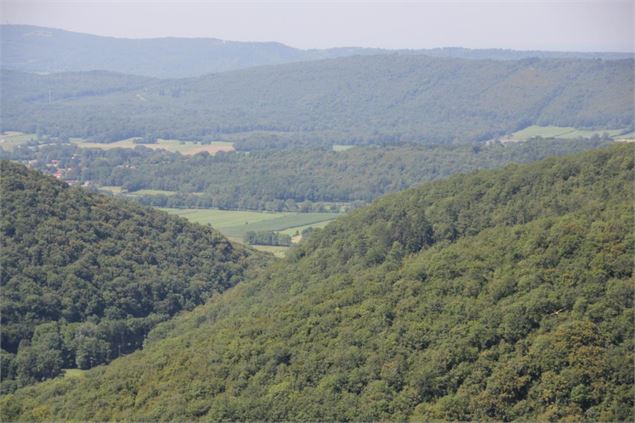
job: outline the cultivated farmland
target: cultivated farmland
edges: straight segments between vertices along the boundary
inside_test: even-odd
[[[547,126],[541,126],[533,125],[516,132],[501,139],[502,142],[514,142],[525,141],[534,137],[551,138],[571,139],[582,138],[590,138],[594,136],[602,136],[606,134],[610,137],[616,137],[628,130],[624,129],[600,129],[594,130],[578,129],[571,127]]]
[[[81,139],[74,139],[70,141],[82,148],[94,148],[106,150],[117,148],[134,148],[140,145],[155,150],[164,150],[172,152],[177,152],[186,155],[193,155],[202,152],[207,152],[212,155],[222,151],[225,152],[234,151],[233,143],[227,142],[213,142],[209,144],[201,144],[191,141],[158,139],[155,144],[139,144],[135,143],[136,137],[110,143],[97,143],[91,142]]]
[[[308,213],[274,212],[243,211],[208,209],[189,209],[161,208],[160,210],[183,217],[193,222],[206,225],[210,225],[234,241],[241,242],[247,231],[271,231],[294,235],[297,230],[300,234],[307,227],[321,228],[342,214],[338,213]],[[285,251],[287,247],[253,246],[261,250],[272,252],[278,256]]]

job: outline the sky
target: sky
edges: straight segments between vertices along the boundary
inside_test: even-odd
[[[350,46],[408,49],[456,46],[472,48],[503,48],[524,50],[595,51],[634,52],[635,0],[506,0],[488,1],[478,0],[346,1],[324,0],[320,1],[300,0],[291,1],[139,0],[1,0],[0,21],[4,24],[30,24],[101,35],[130,38],[181,37],[209,37],[237,41],[277,41],[297,48],[322,48]]]

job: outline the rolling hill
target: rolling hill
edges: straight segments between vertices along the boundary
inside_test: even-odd
[[[161,212],[85,191],[8,161],[0,163],[1,181],[2,217],[0,221],[1,251],[0,285],[2,388],[3,392],[57,375],[65,368],[89,368],[140,348],[151,328],[182,310],[189,310],[241,280],[248,265],[261,256],[250,250],[232,244],[216,231]]]
[[[21,389],[1,399],[2,421],[77,420],[124,420],[147,421],[194,420],[350,421],[513,420],[547,421],[554,420],[633,421],[633,267],[634,226],[632,217],[634,149],[632,145],[618,145],[582,154],[454,177],[388,196],[327,226],[300,245],[286,261],[278,262],[195,310],[158,326],[149,334],[144,349],[87,372],[83,377],[60,379]]]
[[[258,66],[280,64],[357,55],[388,54],[395,52],[390,50],[351,47],[305,50],[293,48],[277,42],[238,42],[209,38],[175,38],[131,39],[107,37],[28,25],[0,25],[0,49],[2,53],[2,68],[38,73],[69,72],[99,70],[166,78],[188,77]],[[633,54],[619,53],[592,53],[492,50],[474,50],[459,48],[439,48],[426,50],[400,50],[400,54],[424,54],[429,56],[508,60],[531,57],[554,58],[590,58],[613,59],[633,58]]]
[[[338,152],[320,148],[241,152],[228,154],[187,156],[152,150],[139,146],[133,149],[101,150],[81,148],[73,145],[18,146],[11,152],[0,149],[0,158],[25,162],[46,173],[53,173],[63,168],[64,178],[94,185],[120,187],[142,204],[164,207],[218,208],[240,210],[299,211],[320,210],[329,203],[367,203],[382,195],[412,187],[422,182],[486,168],[498,168],[510,163],[525,163],[553,156],[562,156],[609,144],[612,140],[599,139],[537,139],[516,143],[481,146],[461,145],[424,146],[420,145],[380,146],[363,146]],[[57,167],[51,166],[50,160],[57,160]]]
[[[515,61],[470,60],[394,54],[374,56],[360,56],[255,68],[193,78],[166,80],[143,79],[101,72],[43,75],[6,71],[2,72],[2,129],[44,133],[63,138],[77,136],[100,141],[112,141],[135,137],[213,141],[220,138],[237,142],[236,147],[250,150],[260,145],[316,145],[413,142],[429,144],[442,143],[469,143],[486,140],[533,125],[552,125],[577,128],[626,129],[633,125],[633,60],[528,59]]]

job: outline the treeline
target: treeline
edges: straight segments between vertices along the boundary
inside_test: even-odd
[[[0,385],[0,394],[12,393],[16,388],[25,386],[57,376],[65,369],[73,368],[86,369],[108,362],[113,359],[141,348],[147,335],[153,327],[169,318],[169,314],[154,314],[139,318],[130,317],[123,319],[113,319],[105,318],[98,320],[94,318],[90,321],[69,323],[64,320],[38,324],[34,327],[32,336],[21,340],[16,353],[10,353],[4,349],[0,350],[0,360],[2,368],[2,381]]]
[[[249,231],[245,234],[244,239],[245,243],[252,245],[259,245],[282,246],[291,246],[292,243],[291,236],[281,233],[270,231]]]
[[[27,25],[1,25],[0,48],[3,52],[3,67],[35,73],[47,73],[101,69],[116,72],[170,78],[188,77],[258,66],[359,55],[398,54],[415,54],[442,57],[455,57],[477,59],[513,60],[531,57],[609,59],[632,58],[630,53],[520,51],[497,49],[485,49],[445,48],[410,50],[390,50],[354,47],[300,50],[275,42],[238,42],[208,38],[183,38],[131,39],[106,37]],[[33,36],[34,32],[47,36]]]
[[[459,175],[389,196],[338,219],[291,250],[286,260],[258,272],[218,299],[152,330],[143,349],[76,379],[59,379],[21,390],[0,400],[2,421],[50,420],[353,421],[633,421],[634,351],[632,263],[635,243],[633,211],[634,146],[620,145],[567,158],[553,158],[529,165],[511,165],[502,170]]]
[[[2,108],[2,130],[41,131],[60,138],[83,137],[98,141],[114,141],[132,137],[144,137],[148,131],[158,138],[197,140],[258,140],[259,144],[304,143],[319,146],[337,144],[468,143],[488,140],[533,124],[567,126],[582,128],[624,128],[633,126],[633,107],[632,60],[526,59],[514,61],[469,60],[409,55],[361,56],[249,69],[184,79],[156,80],[102,72],[42,75],[6,71],[2,73],[3,101],[11,106]]]
[[[2,359],[2,392],[58,375],[62,368],[75,367],[85,369],[138,349],[151,328],[182,310],[192,309],[214,294],[234,285],[240,280],[250,260],[250,253],[232,244],[215,231],[157,211],[74,188],[17,164],[1,161],[0,195],[2,199],[0,268],[0,311]]]
[[[54,172],[57,168],[67,169],[63,178],[107,186],[120,186],[130,194],[142,189],[173,191],[176,195],[141,195],[134,198],[143,204],[164,207],[240,209],[302,212],[325,211],[339,211],[343,208],[354,208],[387,193],[406,189],[424,181],[442,178],[452,174],[470,172],[478,169],[499,167],[512,162],[528,162],[546,157],[560,155],[597,147],[610,142],[605,139],[596,138],[587,140],[533,140],[516,144],[480,146],[429,146],[411,145],[376,147],[371,146],[355,148],[342,152],[334,152],[329,149],[271,150],[242,153],[219,153],[214,156],[202,153],[191,157],[139,147],[134,149],[88,150],[71,145],[43,146],[36,149],[25,147],[9,152],[0,150],[0,157],[21,161],[34,160],[31,165],[45,172]],[[57,167],[50,167],[50,160],[58,160]]]

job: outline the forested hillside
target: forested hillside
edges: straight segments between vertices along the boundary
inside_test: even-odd
[[[217,232],[156,211],[75,188],[14,163],[2,161],[0,165],[1,237],[0,303],[2,378],[2,392],[58,375],[63,368],[89,368],[138,349],[151,328],[182,310],[190,310],[213,295],[234,285],[242,278],[253,253],[249,250],[233,245]]]
[[[10,152],[0,150],[0,158],[26,161],[44,172],[54,172],[58,169],[65,169],[64,177],[69,180],[121,187],[130,193],[145,189],[168,191],[168,194],[136,195],[135,199],[144,204],[165,207],[192,207],[281,211],[318,211],[329,203],[367,203],[384,194],[409,188],[421,182],[446,177],[452,174],[502,166],[512,162],[529,162],[552,156],[568,154],[597,147],[611,142],[601,139],[537,140],[503,145],[477,146],[463,145],[441,146],[406,145],[381,147],[377,146],[365,146],[340,152],[324,149],[265,150],[248,153],[235,153],[211,155],[199,154],[192,157],[138,147],[133,150],[88,150],[72,145],[45,145],[35,149],[28,145]],[[50,167],[51,160],[57,160],[57,166]]]
[[[397,51],[354,47],[302,50],[274,42],[238,42],[209,38],[179,38],[129,39],[99,36],[28,25],[0,25],[0,46],[3,53],[3,68],[38,73],[101,70],[167,78],[187,77],[264,65],[270,65],[356,55],[389,54]],[[430,56],[512,60],[530,57],[591,58],[613,59],[632,58],[632,53],[599,53],[520,51],[495,49],[483,50],[474,50],[459,48],[439,48],[427,50],[398,50],[402,54],[425,54]]]
[[[150,80],[138,88],[138,77],[132,77],[129,90],[104,93],[101,87],[104,74],[35,75],[12,72],[3,72],[2,129],[43,133],[64,138],[78,136],[100,141],[112,141],[135,137],[212,141],[222,138],[237,142],[238,149],[247,141],[253,144],[308,144],[315,145],[416,142],[428,144],[484,141],[534,124],[597,128],[630,128],[633,124],[633,60],[604,61],[600,60],[530,59],[514,61],[468,60],[409,55],[380,55],[352,57],[256,68],[184,79]],[[83,85],[94,76],[95,94],[83,87],[83,95],[77,96],[76,79]]]
[[[86,373],[82,378],[56,380],[19,390],[1,399],[2,420],[127,420],[150,421],[187,420],[355,421],[412,420],[632,421],[634,389],[633,362],[633,282],[634,224],[632,220],[634,147],[618,145],[578,155],[451,178],[388,196],[325,227],[295,249],[289,257],[195,310],[160,325],[151,332],[144,349]]]

